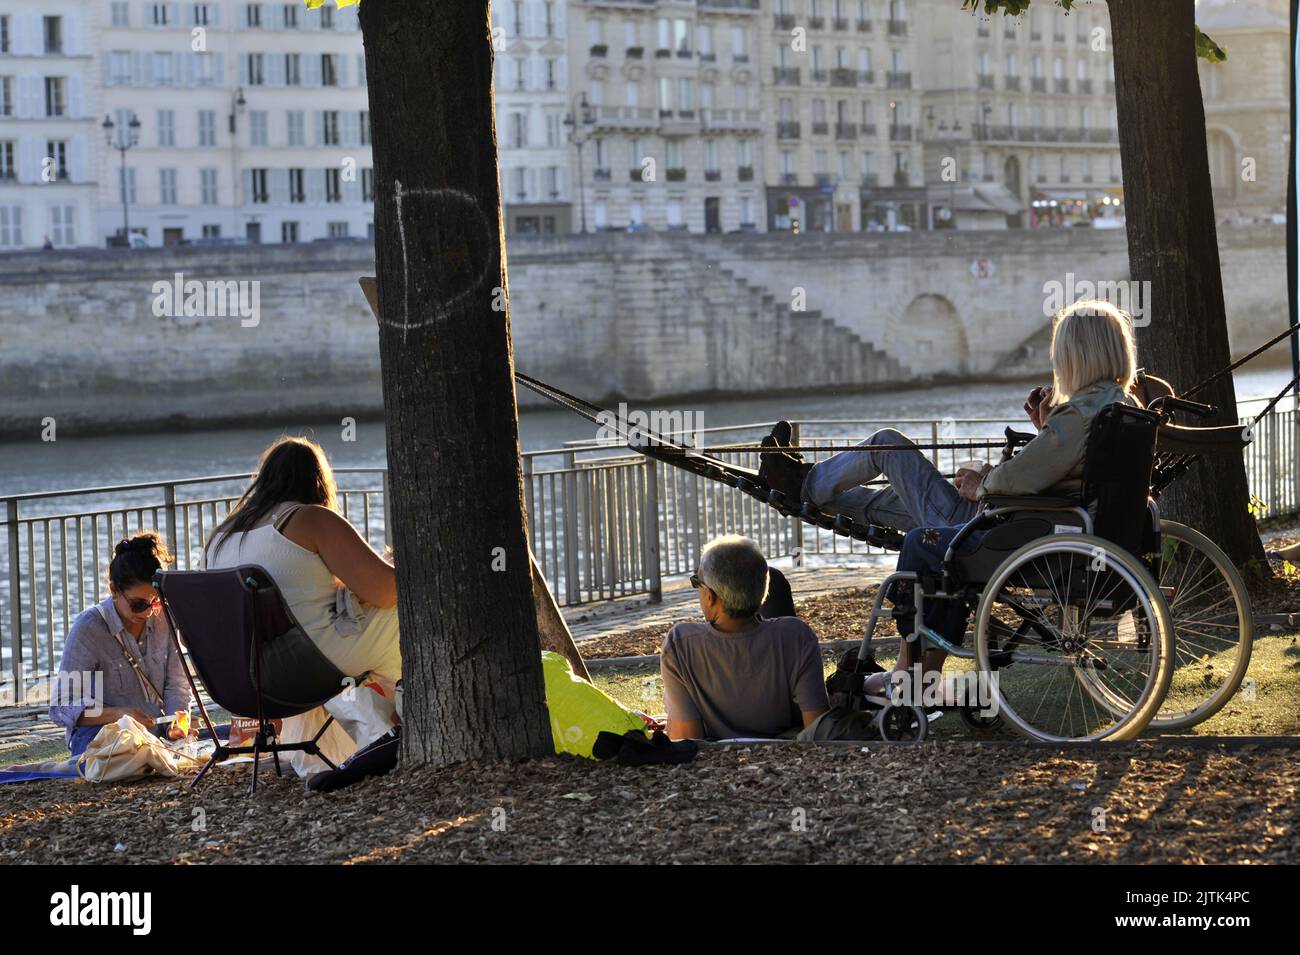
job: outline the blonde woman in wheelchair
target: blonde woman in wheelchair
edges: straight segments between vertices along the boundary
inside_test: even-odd
[[[1083,301],[1064,309],[1055,319],[1051,347],[1053,384],[1030,414],[1039,433],[1016,454],[979,472],[967,471],[958,474],[957,491],[965,499],[983,507],[990,494],[1002,500],[1034,495],[1079,501],[1083,494],[1085,457],[1092,423],[1102,410],[1114,404],[1141,407],[1133,395],[1136,376],[1136,351],[1131,319],[1126,313],[1103,301]],[[963,526],[919,527],[907,533],[898,561],[897,570],[934,578],[945,571],[945,558],[969,556],[978,551],[989,530],[963,530]],[[899,671],[911,671],[919,661],[923,674],[940,672],[950,651],[929,641],[903,639],[894,673],[873,674],[865,682],[867,696],[885,695]],[[963,599],[923,599],[922,624],[954,648],[963,644],[970,607]],[[886,596],[893,602],[900,635],[909,636],[917,629],[909,578],[892,583]],[[1158,606],[1150,616],[1168,618],[1158,593],[1147,601]],[[1145,583],[1139,564],[1127,579]],[[1064,681],[1061,693],[1082,692],[1069,681]],[[1149,591],[1156,588],[1144,585],[1130,590]],[[1015,578],[1001,577],[999,587]],[[1063,671],[1049,671],[1054,680]],[[981,594],[981,606],[988,602]]]

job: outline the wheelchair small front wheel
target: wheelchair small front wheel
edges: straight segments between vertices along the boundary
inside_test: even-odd
[[[891,742],[923,742],[928,733],[928,717],[920,707],[888,703],[881,709],[876,721],[882,739]]]
[[[959,716],[965,725],[971,729],[980,732],[987,732],[999,728],[1002,724],[1000,713],[996,711],[990,712],[978,705],[967,705],[958,707]]]
[[[976,617],[975,642],[977,669],[989,675],[996,711],[1011,728],[1027,738],[1053,742],[1133,739],[1150,723],[1164,700],[1173,673],[1174,631],[1167,604],[1155,580],[1138,558],[1102,538],[1081,534],[1056,534],[1027,543],[1002,562],[982,591]],[[1021,622],[1013,642],[998,641],[993,614],[1017,616]]]

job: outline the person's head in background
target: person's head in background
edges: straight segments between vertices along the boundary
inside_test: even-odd
[[[160,599],[152,583],[154,573],[174,560],[162,539],[156,532],[148,531],[118,542],[107,570],[109,590],[120,618],[130,631],[138,636],[150,618],[159,611]]]
[[[768,564],[762,552],[753,540],[739,535],[726,535],[710,541],[702,550],[697,573],[692,576],[691,583],[697,590],[700,606],[705,619],[720,630],[743,628],[756,621],[768,590]]]
[[[252,481],[229,514],[214,530],[213,535],[246,532],[279,505],[290,502],[308,505],[318,505],[337,511],[337,489],[332,469],[322,448],[316,442],[300,437],[281,437],[271,444],[262,455]]]
[[[1054,321],[1050,352],[1053,371],[1052,406],[1064,403],[1080,391],[1097,382],[1114,382],[1127,394],[1132,394],[1136,373],[1136,348],[1132,320],[1128,313],[1102,300],[1085,300],[1074,303],[1058,313]]]

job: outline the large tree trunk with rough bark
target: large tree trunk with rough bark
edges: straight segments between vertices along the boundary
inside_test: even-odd
[[[1231,362],[1207,151],[1205,118],[1195,53],[1194,0],[1109,0],[1131,279],[1151,281],[1150,324],[1137,330],[1141,361],[1182,392]],[[1207,456],[1168,491],[1162,500],[1162,513],[1197,528],[1221,545],[1239,567],[1257,559],[1267,568],[1255,523],[1248,509],[1249,495],[1243,459],[1239,455]],[[1190,424],[1236,423],[1236,393],[1229,375],[1193,397],[1219,407],[1218,418]]]
[[[544,693],[522,491],[493,110],[491,30],[487,0],[363,0],[360,17],[365,47],[375,174],[375,222],[382,372],[404,682],[404,758],[410,763],[444,764],[481,757],[510,758],[543,755],[553,751]]]

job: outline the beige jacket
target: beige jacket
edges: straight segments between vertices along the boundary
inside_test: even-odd
[[[1069,400],[1051,409],[1038,435],[1009,460],[994,467],[984,477],[978,495],[981,500],[988,494],[1008,495],[1049,494],[1074,497],[1081,492],[1085,453],[1092,420],[1102,409],[1116,402],[1135,406],[1136,402],[1124,393],[1118,384],[1108,381],[1099,381],[1082,389]]]

